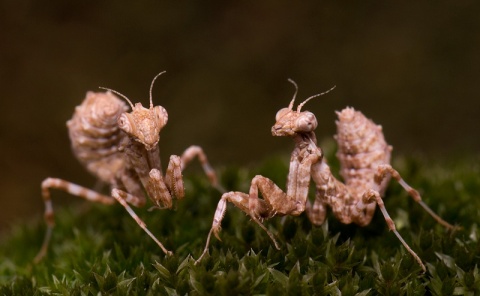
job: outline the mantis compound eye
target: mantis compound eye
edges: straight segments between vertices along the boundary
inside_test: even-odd
[[[132,131],[132,126],[127,114],[125,113],[124,113],[119,117],[118,122],[118,127],[127,133],[131,133]]]
[[[167,122],[168,120],[168,114],[166,110],[166,109],[161,106],[155,106],[154,109],[154,111],[158,124],[163,127]]]
[[[276,121],[277,121],[284,116],[290,111],[292,111],[288,108],[284,108],[282,109],[277,112],[275,117]]]
[[[310,112],[303,112],[302,116],[301,116],[297,119],[296,126],[296,131],[299,132],[310,132],[316,129],[316,128],[318,124],[316,118],[314,114]]]

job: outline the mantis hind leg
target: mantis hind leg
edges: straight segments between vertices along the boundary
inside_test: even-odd
[[[34,259],[34,263],[39,263],[43,258],[46,255],[53,231],[55,223],[54,218],[54,214],[50,191],[51,188],[62,190],[72,195],[91,201],[109,205],[114,204],[114,199],[108,196],[104,195],[92,190],[78,185],[71,182],[56,178],[47,178],[41,183],[42,195],[45,205],[45,211],[44,216],[47,226],[46,233],[40,250]]]
[[[398,171],[395,170],[392,166],[387,164],[377,166],[377,171],[375,175],[375,182],[380,185],[385,178],[392,177],[403,187],[414,200],[416,202],[428,213],[440,224],[449,229],[456,229],[456,227],[447,222],[440,217],[429,207],[423,201],[418,191],[413,188],[404,181],[400,175]]]
[[[362,199],[363,201],[358,204],[362,203],[366,205],[376,203],[379,207],[384,217],[390,231],[392,231],[402,244],[418,263],[424,272],[426,272],[426,268],[420,258],[411,248],[406,242],[396,229],[394,221],[391,218],[387,211],[383,201],[378,191],[372,189],[368,189],[363,195]]]

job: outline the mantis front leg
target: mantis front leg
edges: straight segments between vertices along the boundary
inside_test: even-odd
[[[154,208],[163,209],[168,209],[172,207],[172,198],[182,199],[185,194],[182,172],[186,166],[193,158],[198,157],[203,168],[213,186],[223,192],[223,188],[218,185],[217,178],[214,170],[212,169],[202,148],[198,146],[191,146],[183,153],[181,157],[174,155],[170,156],[169,163],[164,177],[158,168],[152,168],[148,173],[144,168],[151,166],[159,167],[159,163],[158,153],[150,153],[150,157],[132,158],[132,161],[137,169],[137,173],[150,198],[155,205]],[[134,201],[138,199],[133,195],[118,189],[112,189],[112,195],[126,210],[137,223],[159,246],[165,254],[170,255],[173,253],[166,249],[160,241],[150,232],[145,224],[128,204],[138,205]]]
[[[160,195],[153,195],[154,203],[158,205],[161,208],[171,208],[171,201],[172,195],[181,200],[185,195],[183,178],[182,173],[188,164],[197,156],[203,169],[213,187],[214,187],[222,193],[226,191],[218,184],[218,179],[216,174],[209,163],[206,155],[201,147],[193,145],[185,150],[181,157],[174,155],[170,156],[170,160],[166,172],[164,180],[159,170],[153,169],[150,172],[150,181],[153,181],[151,185],[153,187],[158,187],[158,191],[161,192]]]
[[[277,215],[289,215],[296,216],[301,214],[305,209],[307,198],[312,164],[316,163],[321,159],[322,155],[320,149],[314,149],[316,150],[300,153],[296,149],[292,155],[290,170],[286,193],[271,180],[260,175],[255,176],[252,180],[249,192],[249,194],[238,192],[229,192],[224,194],[218,204],[214,217],[211,230],[208,235],[206,245],[202,254],[196,262],[197,264],[208,252],[208,248],[212,232],[220,241],[219,234],[221,227],[221,222],[225,214],[227,206],[227,201],[232,203],[237,207],[250,216],[254,222],[258,224],[269,236],[278,250],[280,247],[273,235],[262,223],[263,220],[271,218]],[[259,199],[259,191],[263,198]]]
[[[282,190],[269,179],[262,176],[257,175],[252,181],[249,194],[241,192],[230,192],[223,194],[217,206],[214,217],[211,229],[208,235],[205,248],[201,256],[196,261],[196,263],[200,262],[206,253],[207,255],[212,232],[220,241],[219,233],[221,229],[221,223],[225,215],[227,207],[227,201],[232,203],[252,218],[252,220],[260,226],[269,236],[272,240],[276,248],[280,250],[280,248],[272,233],[260,222],[276,215],[277,211],[272,206],[271,201],[285,199],[286,195]],[[260,191],[266,200],[258,199],[258,191]]]
[[[151,169],[147,176],[143,170],[137,170],[140,179],[153,202],[155,203],[155,207],[160,209],[171,208],[172,206],[172,195],[178,198],[183,198],[184,194],[183,179],[181,173],[181,165],[182,163],[180,157],[172,155],[168,166],[165,178],[164,178],[159,170],[155,168]],[[129,204],[132,204],[136,206],[142,206],[146,203],[139,203],[142,199],[120,189],[114,188],[111,194],[126,210],[141,228],[153,239],[166,255],[172,255],[171,251],[167,250],[164,246],[147,227],[146,223],[140,218],[130,206]],[[137,161],[143,161],[145,166],[147,161],[144,157]]]

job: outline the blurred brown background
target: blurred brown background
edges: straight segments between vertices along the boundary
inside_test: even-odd
[[[39,183],[47,176],[61,177],[92,188],[96,182],[81,167],[71,153],[65,124],[87,91],[104,86],[120,91],[135,102],[148,103],[148,90],[152,77],[166,69],[167,74],[158,79],[154,89],[154,102],[165,107],[169,113],[169,122],[161,136],[162,160],[166,161],[170,154],[179,154],[192,143],[203,146],[214,166],[253,164],[272,154],[291,151],[292,143],[284,139],[273,138],[270,133],[276,111],[288,105],[294,90],[287,78],[293,78],[300,87],[299,100],[337,86],[334,92],[308,103],[306,109],[313,111],[319,120],[318,139],[334,135],[335,110],[352,105],[384,127],[387,140],[393,145],[395,154],[419,153],[435,157],[479,151],[480,77],[480,1],[403,1],[395,4],[372,1],[306,1],[291,3],[276,1],[52,1],[6,0],[0,2],[0,230],[6,230],[11,222],[43,215]],[[55,204],[59,204],[62,195],[58,194]]]

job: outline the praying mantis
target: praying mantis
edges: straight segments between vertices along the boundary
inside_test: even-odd
[[[313,112],[302,111],[302,107],[310,100],[327,93],[333,89],[310,97],[298,105],[297,110],[292,109],[299,88],[294,81],[289,79],[295,87],[294,96],[287,108],[280,109],[275,116],[275,123],[271,129],[272,135],[290,137],[294,140],[295,146],[291,156],[285,192],[271,180],[259,174],[252,179],[249,192],[228,192],[223,194],[217,206],[204,251],[198,259],[197,263],[207,254],[212,233],[219,239],[221,223],[227,209],[227,202],[230,202],[247,214],[252,220],[268,234],[277,249],[281,249],[273,234],[261,223],[265,220],[278,216],[297,216],[305,212],[313,225],[322,225],[326,219],[327,207],[331,208],[336,218],[344,224],[354,223],[364,227],[370,223],[377,205],[383,215],[388,227],[425,272],[426,268],[422,261],[397,231],[394,222],[389,215],[382,199],[390,179],[395,179],[422,208],[426,211],[439,223],[450,230],[456,228],[442,219],[422,201],[420,194],[403,180],[399,173],[390,164],[392,147],[385,140],[381,127],[366,117],[360,112],[348,107],[337,113],[337,133],[335,137],[338,145],[337,156],[341,164],[340,174],[345,182],[341,182],[333,175],[324,157],[321,148],[317,146],[317,141],[314,131],[319,124]],[[314,181],[316,190],[314,203],[308,200],[310,180]],[[263,198],[259,198],[259,192]]]
[[[67,123],[73,152],[82,165],[100,181],[111,186],[111,195],[106,195],[59,178],[47,178],[41,183],[42,195],[45,205],[45,218],[47,229],[42,247],[33,262],[39,262],[46,255],[54,226],[54,214],[50,190],[55,189],[62,190],[83,199],[108,205],[119,202],[143,230],[152,238],[165,254],[172,255],[171,251],[167,250],[130,206],[143,207],[146,203],[145,191],[153,204],[153,208],[162,209],[171,209],[173,198],[182,199],[185,194],[182,173],[188,163],[198,158],[211,184],[222,192],[224,191],[218,183],[217,177],[201,147],[191,146],[185,150],[181,156],[171,155],[165,175],[162,173],[159,144],[161,130],[167,124],[168,114],[164,106],[153,106],[152,91],[155,80],[165,72],[161,72],[154,77],[150,86],[150,105],[147,109],[140,103],[133,104],[127,97],[116,91],[104,87],[106,92],[88,92],[82,104],[76,107],[73,117]],[[118,98],[115,94],[123,98],[128,104]]]
[[[165,72],[160,72],[152,81],[150,88],[150,105],[148,109],[140,103],[133,104],[128,98],[115,90],[104,88],[106,92],[97,93],[88,92],[84,101],[76,110],[72,118],[67,124],[74,154],[90,173],[111,186],[111,195],[106,195],[58,178],[47,178],[42,183],[42,195],[45,205],[45,217],[47,229],[42,247],[34,260],[38,262],[46,255],[54,226],[54,215],[50,190],[58,189],[90,201],[111,205],[117,202],[121,204],[141,228],[153,239],[165,254],[172,255],[171,251],[167,250],[130,206],[143,207],[148,196],[156,209],[168,209],[172,207],[172,198],[181,199],[185,196],[182,173],[188,163],[197,157],[211,184],[223,194],[217,206],[205,248],[197,263],[207,254],[212,233],[218,238],[228,202],[232,203],[248,215],[271,239],[276,248],[281,249],[274,235],[263,225],[263,221],[278,216],[298,216],[304,212],[313,225],[322,225],[326,218],[327,208],[331,208],[334,215],[343,224],[354,223],[364,227],[370,223],[377,205],[383,215],[388,227],[425,272],[425,265],[399,233],[384,204],[383,198],[390,179],[395,179],[421,207],[439,223],[448,229],[456,228],[442,219],[422,201],[420,194],[403,180],[399,173],[390,164],[392,147],[385,140],[381,127],[355,109],[348,107],[337,113],[337,133],[335,137],[338,145],[337,157],[340,163],[340,174],[345,182],[340,181],[333,175],[320,147],[318,147],[315,131],[319,124],[316,117],[311,111],[302,111],[303,106],[311,99],[326,94],[334,88],[308,98],[293,109],[299,88],[293,80],[289,80],[295,87],[295,92],[288,107],[280,109],[275,116],[275,123],[271,129],[272,136],[291,137],[296,145],[291,154],[289,170],[285,192],[269,178],[260,175],[254,176],[248,193],[234,191],[227,192],[219,185],[217,177],[201,147],[192,145],[180,156],[172,155],[165,174],[162,173],[159,150],[160,133],[168,120],[168,114],[163,106],[153,106],[152,91],[155,80]],[[312,202],[307,198],[311,179],[315,184],[315,198]],[[126,101],[120,100],[116,95],[122,97]]]

